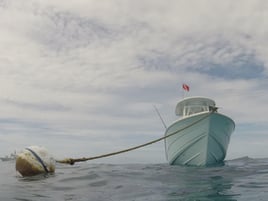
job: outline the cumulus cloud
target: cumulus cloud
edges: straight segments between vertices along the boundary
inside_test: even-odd
[[[88,139],[91,148],[88,150],[95,154],[100,146],[108,147],[106,138],[116,141],[114,145],[116,149],[163,135],[164,130],[152,106],[157,105],[166,122],[170,123],[174,118],[174,108],[181,95],[181,83],[187,82],[191,87],[190,95],[208,96],[216,100],[222,111],[235,119],[238,125],[266,123],[267,83],[267,28],[266,24],[267,6],[266,1],[234,1],[215,2],[210,0],[198,1],[153,0],[137,1],[126,0],[100,1],[72,1],[64,2],[60,0],[36,1],[29,0],[22,2],[11,0],[1,0],[0,5],[0,40],[1,44],[0,53],[0,94],[1,112],[0,121],[3,133],[9,133],[10,137],[3,135],[12,147],[27,146],[28,143],[37,143],[41,141],[55,150],[58,143],[64,138],[65,148],[58,154],[74,149],[75,145],[71,143],[72,139],[86,147]],[[153,150],[158,153],[164,151],[160,145]],[[16,137],[22,140],[18,143],[11,144]],[[133,158],[138,161],[139,157],[134,153]],[[31,136],[30,140],[23,140],[26,136]],[[81,148],[77,154],[84,153]],[[263,130],[257,131],[263,134]]]

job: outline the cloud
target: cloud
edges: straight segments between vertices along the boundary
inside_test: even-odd
[[[10,144],[16,137],[21,140],[12,146],[23,147],[30,143],[44,143],[60,154],[69,150],[77,150],[77,154],[86,152],[81,149],[76,149],[76,144],[81,143],[81,147],[93,153],[97,153],[98,148],[105,146],[107,151],[111,140],[117,149],[164,135],[164,129],[152,106],[156,104],[167,124],[173,121],[175,105],[182,95],[180,84],[186,82],[192,88],[188,95],[199,95],[213,98],[223,112],[235,119],[238,127],[243,127],[248,123],[266,125],[267,83],[267,28],[265,18],[267,5],[266,1],[234,1],[214,2],[209,0],[201,1],[179,1],[171,0],[163,2],[159,0],[131,1],[114,0],[110,1],[72,1],[64,2],[60,0],[38,2],[30,0],[22,2],[10,0],[1,0],[0,5],[0,41],[2,45],[0,49],[0,105],[1,109],[0,122],[4,126],[3,131],[13,137],[4,136]],[[56,149],[61,140],[66,143],[62,152]],[[155,153],[162,153],[162,147],[154,149]],[[245,132],[238,129],[240,136]],[[26,141],[23,137],[32,136]],[[134,158],[139,161],[138,153]],[[256,131],[262,133],[264,129]]]

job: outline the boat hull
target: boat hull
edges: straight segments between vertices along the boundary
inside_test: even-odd
[[[206,113],[198,114],[181,119],[175,122],[167,128],[165,136],[172,135],[165,139],[166,156],[169,164],[174,165],[184,165],[205,166],[220,163],[224,160],[230,139],[230,137],[235,127],[234,121],[228,117],[219,113],[210,113]]]

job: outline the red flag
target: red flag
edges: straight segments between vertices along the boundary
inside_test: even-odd
[[[189,92],[190,88],[187,84],[183,84],[182,87],[184,90]]]

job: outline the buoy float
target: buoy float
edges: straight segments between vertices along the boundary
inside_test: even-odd
[[[31,146],[27,148],[26,148],[20,153],[17,155],[16,160],[16,169],[23,177],[26,176],[32,176],[43,173],[51,173],[55,172],[55,163],[56,163],[54,159],[48,152],[44,147],[36,146]]]

